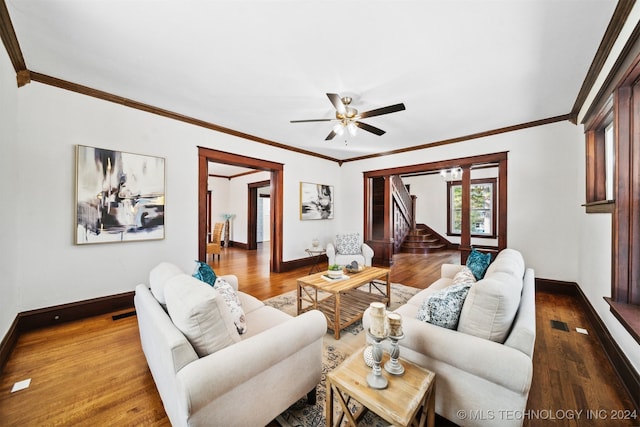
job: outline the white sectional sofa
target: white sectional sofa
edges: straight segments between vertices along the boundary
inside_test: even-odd
[[[461,426],[522,426],[533,373],[532,360],[536,334],[534,270],[526,269],[521,253],[512,249],[504,249],[489,266],[483,278],[471,285],[461,310],[457,330],[445,328],[416,319],[424,300],[430,295],[452,285],[454,276],[465,266],[448,264],[442,266],[440,279],[413,297],[404,305],[394,311],[402,315],[403,321],[402,325],[405,336],[400,342],[400,357],[411,361],[436,373],[436,413]],[[369,327],[369,316],[365,314],[364,326]]]
[[[137,286],[134,298],[143,350],[170,422],[174,426],[264,426],[306,394],[311,403],[315,403],[315,389],[321,378],[322,337],[326,334],[326,319],[319,311],[309,311],[297,317],[292,317],[242,292],[236,292],[245,314],[247,330],[242,336],[237,333],[221,298],[211,293],[210,286],[184,273],[173,264],[161,263],[150,274],[150,288],[143,284]],[[177,292],[188,305],[190,300],[196,308],[188,307],[182,312],[208,315],[222,313],[213,327],[220,329],[214,339],[207,338],[205,345],[214,344],[221,348],[201,358],[192,344],[195,338],[188,339],[174,323],[168,314],[166,305],[177,304],[164,298]],[[221,276],[238,291],[237,277]],[[190,295],[184,289],[195,289]],[[200,298],[200,291],[206,297]]]

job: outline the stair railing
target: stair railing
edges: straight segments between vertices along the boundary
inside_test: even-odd
[[[408,233],[415,227],[414,208],[414,201],[405,186],[400,176],[396,175],[391,175],[391,191],[394,216],[394,253],[398,251]]]

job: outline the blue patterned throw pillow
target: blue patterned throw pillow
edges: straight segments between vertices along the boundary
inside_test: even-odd
[[[484,276],[487,269],[491,261],[491,254],[489,253],[484,254],[480,252],[473,248],[466,261],[466,266],[470,269],[477,280],[481,280]]]
[[[195,271],[192,276],[197,279],[206,283],[213,287],[215,283],[217,278],[215,273],[211,267],[207,264],[203,262],[196,260],[197,265]]]
[[[428,296],[423,302],[417,314],[417,319],[426,322],[449,329],[456,330],[459,320],[460,314],[471,284],[465,283],[466,284],[452,285]]]

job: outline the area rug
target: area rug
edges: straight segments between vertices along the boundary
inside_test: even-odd
[[[293,405],[286,411],[275,419],[283,427],[313,427],[326,425],[325,414],[326,386],[325,382],[326,374],[336,367],[348,356],[365,345],[366,339],[360,320],[341,331],[341,339],[335,340],[333,331],[329,330],[323,339],[323,361],[321,382],[317,387],[317,401],[315,405],[308,405],[304,398]],[[296,303],[296,291],[291,291],[264,301],[263,302],[295,317],[297,308]],[[399,284],[391,284],[391,300],[390,309],[396,309],[421,290]],[[381,427],[389,424],[369,411],[358,425],[362,426]],[[350,409],[354,412],[359,408],[355,403]],[[334,405],[337,416],[339,406],[336,402]]]

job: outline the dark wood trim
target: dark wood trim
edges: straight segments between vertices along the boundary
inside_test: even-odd
[[[608,213],[610,214],[614,212],[615,208],[615,200],[605,200],[605,201],[586,203],[582,205],[585,209],[586,213]]]
[[[198,259],[206,263],[207,257],[206,251],[207,237],[210,232],[207,226],[207,194],[209,190],[208,185],[208,161],[207,157],[199,153],[198,162],[198,204],[197,208],[198,216]]]
[[[199,218],[198,235],[198,255],[200,260],[206,261],[206,193],[208,189],[208,162],[222,163],[271,172],[270,183],[272,226],[271,233],[271,272],[279,272],[282,267],[283,242],[282,238],[283,232],[283,172],[284,168],[283,164],[236,154],[203,147],[198,147],[199,182],[198,186],[198,214]]]
[[[228,176],[224,175],[213,174],[209,174],[210,177],[228,179],[228,180],[232,180],[232,179],[244,176],[261,172],[262,171],[256,170],[254,171],[249,171],[233,175]]]
[[[57,78],[34,72],[30,72],[31,80],[100,99],[183,122],[208,129],[282,149],[327,160],[337,162],[340,166],[345,162],[361,160],[420,150],[430,148],[492,136],[500,134],[563,121],[571,120],[575,121],[574,117],[570,114],[561,115],[472,134],[444,140],[383,152],[342,160],[294,147],[228,128],[139,102]]]
[[[462,189],[461,212],[461,229],[459,249],[461,258],[461,263],[466,264],[468,256],[471,251],[471,237],[470,214],[471,196],[470,192],[471,180],[471,165],[464,165],[462,168],[462,177],[461,181]]]
[[[60,305],[23,312],[18,315],[18,329],[20,333],[40,328],[51,326],[61,323],[82,319],[93,316],[100,315],[123,309],[134,307],[134,291],[130,291],[124,293],[69,303]]]
[[[507,201],[508,197],[508,168],[507,155],[499,161],[498,176],[498,197],[497,201],[498,205],[497,229],[498,237],[498,251],[505,249],[508,244],[507,240],[508,234],[507,235],[508,213],[508,205]]]
[[[291,260],[286,261],[282,263],[282,268],[281,272],[292,271],[299,268],[308,266],[310,267],[316,262],[315,257],[305,257],[307,258],[302,258]],[[326,255],[321,255],[317,261],[319,265],[323,263],[328,263],[328,259]]]
[[[229,242],[229,247],[239,248],[240,249],[249,250],[249,247],[247,243],[232,241]]]
[[[0,371],[1,373],[8,359],[16,344],[20,334],[33,330],[54,325],[65,322],[73,321],[126,309],[134,308],[134,290],[124,293],[90,299],[18,313],[0,345]]]
[[[603,347],[604,351],[633,401],[636,408],[640,409],[640,375],[634,368],[627,357],[617,344],[614,339],[578,284],[574,282],[565,282],[547,279],[535,278],[536,292],[560,293],[575,296],[581,304],[593,328],[594,335],[597,337]]]
[[[257,195],[258,187],[249,184],[247,190],[247,250],[253,250],[257,249],[257,213],[258,209],[257,202]]]
[[[21,50],[6,4],[5,0],[0,0],[0,36],[16,73],[27,70],[26,64],[23,56]]]
[[[635,3],[635,0],[620,0],[617,5],[612,17],[603,37],[578,94],[572,109],[571,114],[577,118],[580,110],[584,104],[590,91],[591,91],[624,25]]]
[[[571,113],[558,116],[519,124],[491,130],[472,134],[453,138],[424,144],[410,147],[367,155],[350,158],[341,161],[342,163],[362,160],[380,157],[430,148],[457,143],[496,135],[509,132],[550,124],[563,121],[571,121],[575,122],[575,118]]]
[[[540,278],[536,277],[535,280],[535,287],[536,291],[553,293],[567,295],[576,296],[576,297],[580,296],[577,283],[573,282],[560,281],[551,279]]]
[[[638,343],[640,344],[640,305],[627,304],[619,303],[608,297],[604,297],[605,301],[609,304],[611,312]]]
[[[470,184],[472,186],[476,184],[491,184],[492,190],[492,215],[491,234],[471,234],[471,238],[478,239],[496,239],[498,231],[497,228],[497,216],[498,218],[497,202],[499,195],[497,191],[497,185],[498,177],[493,178],[489,178],[471,179]],[[460,236],[461,232],[453,232],[451,228],[451,205],[452,207],[451,190],[451,186],[462,186],[462,181],[447,181],[447,236]]]
[[[636,57],[640,54],[640,21],[636,25],[625,45],[604,82],[601,86],[592,103],[586,112],[582,122],[583,124],[591,120],[596,113],[601,110],[608,101],[610,96],[614,91],[620,81],[624,79],[624,76],[628,71]]]
[[[18,316],[16,316],[13,321],[3,339],[0,345],[0,374],[2,373],[7,362],[17,342],[19,336],[18,323]]]
[[[233,136],[305,155],[321,158],[332,161],[338,161],[338,159],[283,144],[253,135],[238,131],[198,119],[167,110],[156,107],[133,100],[99,90],[32,71],[31,74],[31,80],[41,83],[89,96],[118,104],[164,117]]]
[[[258,196],[258,189],[269,186],[271,181],[267,180],[248,184],[248,199],[247,204],[248,208],[247,217],[248,218],[247,225],[247,249],[252,250],[257,249],[257,220],[258,208],[257,204]]]
[[[271,175],[270,193],[271,225],[271,269],[275,272],[281,272],[283,267],[282,265],[283,261],[283,212],[284,174],[282,169],[277,170],[272,170]]]
[[[508,151],[489,154],[444,160],[432,162],[374,170],[364,172],[364,177],[367,178],[379,177],[391,175],[402,175],[416,173],[423,173],[427,171],[438,171],[442,169],[449,169],[453,167],[474,166],[486,164],[494,164],[498,166],[499,162],[507,159]]]

